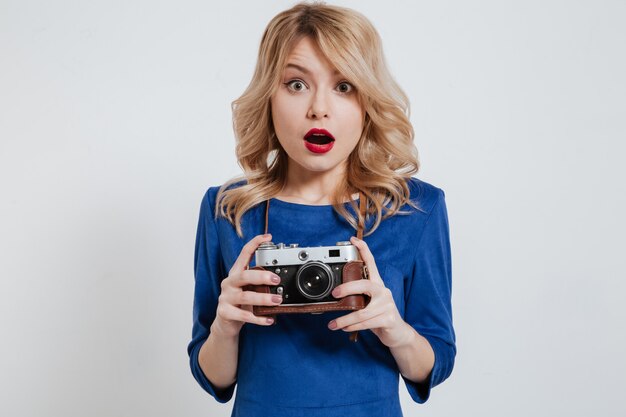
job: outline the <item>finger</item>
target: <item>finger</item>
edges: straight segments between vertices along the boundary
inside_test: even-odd
[[[350,332],[370,329],[370,330],[387,327],[387,321],[384,316],[385,315],[381,314],[377,316],[365,321],[348,326],[341,329],[346,332]]]
[[[233,276],[233,285],[237,287],[242,287],[246,285],[278,285],[281,280],[279,276],[273,272],[267,270],[255,269],[241,271],[238,275]]]
[[[333,297],[338,298],[342,298],[348,296],[348,295],[365,294],[373,298],[380,293],[385,289],[384,285],[380,285],[379,283],[373,282],[370,280],[357,280],[344,283],[336,287],[332,292]]]
[[[241,322],[255,324],[257,325],[268,326],[274,323],[274,319],[262,316],[256,316],[250,311],[246,309],[236,307],[231,305],[227,305],[222,309],[223,313],[222,315],[225,319],[230,320]]]
[[[274,306],[282,303],[282,296],[275,294],[269,294],[259,293],[252,291],[241,291],[236,297],[236,304],[243,305],[270,306]]]
[[[376,308],[369,307],[364,309],[358,310],[346,315],[340,317],[336,319],[329,322],[328,327],[332,330],[341,330],[345,328],[362,322],[367,321],[383,313],[384,313],[384,309],[380,307]]]
[[[361,258],[367,267],[369,271],[369,278],[376,282],[383,282],[382,278],[380,277],[374,257],[365,241],[357,238],[353,236],[351,238],[351,242],[359,251]]]
[[[258,235],[256,236],[244,245],[238,257],[229,272],[229,275],[245,270],[249,264],[252,256],[260,244],[264,242],[271,241],[271,234],[267,234],[263,235]]]

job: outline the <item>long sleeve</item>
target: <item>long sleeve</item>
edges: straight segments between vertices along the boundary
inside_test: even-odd
[[[214,216],[214,202],[211,198],[211,189],[209,189],[202,200],[196,237],[194,263],[195,286],[194,295],[192,339],[188,346],[188,352],[190,359],[190,365],[193,376],[204,390],[211,394],[217,401],[223,403],[230,400],[234,392],[235,384],[224,390],[217,390],[206,377],[199,365],[198,356],[201,347],[208,337],[211,325],[215,319],[218,300],[221,288],[221,280],[226,276],[221,258],[219,241]]]
[[[409,393],[415,402],[423,403],[428,399],[431,389],[445,380],[452,372],[456,353],[455,336],[452,321],[451,294],[451,255],[448,220],[444,191],[434,188],[433,204],[421,236],[417,244],[414,261],[412,281],[405,295],[405,321],[429,341],[435,355],[435,363],[428,380],[421,384],[415,383],[403,377]]]

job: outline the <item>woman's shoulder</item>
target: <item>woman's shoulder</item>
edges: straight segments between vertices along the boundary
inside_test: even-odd
[[[421,210],[429,214],[437,204],[437,203],[445,198],[445,194],[442,189],[432,184],[415,177],[412,177],[407,180],[407,184],[409,188],[410,195],[409,196],[410,200],[416,204]]]
[[[203,203],[205,202],[213,208],[217,199],[217,195],[219,194],[220,190],[224,191],[236,188],[246,184],[248,182],[245,180],[234,180],[225,183],[221,185],[209,186],[205,194],[203,199]]]

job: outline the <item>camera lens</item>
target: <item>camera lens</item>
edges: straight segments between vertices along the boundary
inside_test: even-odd
[[[312,261],[302,266],[297,273],[296,280],[297,286],[302,295],[309,299],[315,300],[324,298],[330,293],[333,287],[333,274],[329,267],[324,263],[316,261]]]

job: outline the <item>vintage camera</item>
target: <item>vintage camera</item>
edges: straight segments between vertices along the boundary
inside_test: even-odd
[[[269,287],[269,293],[282,295],[283,299],[282,305],[294,305],[334,302],[338,300],[331,295],[333,289],[344,282],[344,268],[348,262],[360,261],[357,248],[348,242],[337,242],[335,246],[309,247],[301,247],[297,244],[289,244],[266,242],[260,245],[255,254],[256,266],[273,272],[282,278],[280,284]]]
[[[275,306],[253,306],[253,315],[275,317],[280,314],[306,313],[317,314],[334,311],[355,311],[365,308],[369,302],[369,297],[363,294],[353,294],[337,300],[332,295],[332,289],[343,283],[368,278],[367,268],[359,256],[357,248],[348,242],[337,242],[335,246],[300,248],[298,244],[285,245],[268,242],[261,244],[255,254],[256,265],[253,269],[273,270],[282,280],[277,286],[261,285],[246,286],[246,290],[270,294],[279,294],[283,296],[283,303]],[[358,332],[351,332],[350,341],[356,342]]]

